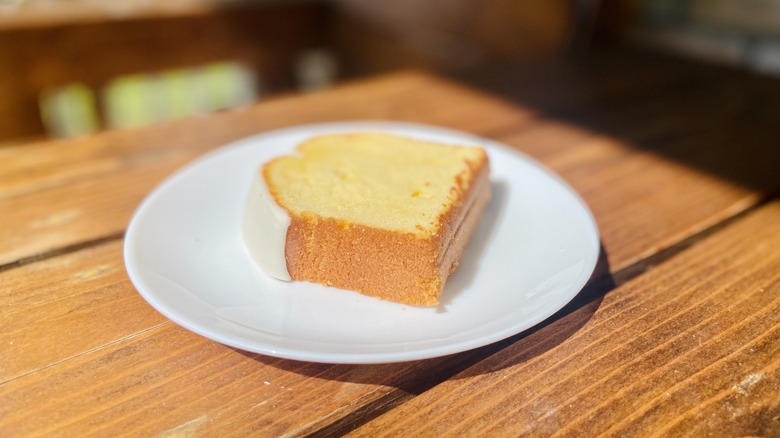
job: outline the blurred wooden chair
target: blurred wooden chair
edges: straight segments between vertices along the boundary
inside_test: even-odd
[[[48,131],[44,121],[57,111],[57,105],[68,105],[67,114],[77,117],[87,130],[122,125],[108,119],[107,99],[131,98],[142,81],[135,75],[152,74],[174,92],[189,80],[187,68],[202,73],[200,80],[226,80],[233,84],[242,74],[261,78],[263,93],[289,89],[295,85],[294,69],[297,58],[307,50],[319,47],[326,39],[328,7],[324,2],[225,2],[202,0],[184,0],[173,2],[94,2],[87,0],[62,0],[0,5],[0,142],[46,136]],[[48,103],[43,111],[40,104],[43,97]],[[251,86],[252,78],[247,76],[246,81]]]
[[[498,63],[561,55],[572,49],[572,39],[587,39],[600,0],[405,0],[318,0],[286,2],[255,0],[201,0],[101,2],[94,0],[27,0],[16,13],[4,13],[0,7],[0,140],[44,136],[58,118],[76,117],[76,132],[135,125],[150,120],[221,108],[213,99],[206,104],[186,92],[188,81],[215,82],[253,88],[252,79],[259,76],[263,94],[297,87],[295,65],[314,65],[297,78],[311,83],[322,82],[322,72],[333,76],[336,62],[341,77],[352,77],[410,68],[449,72]],[[159,105],[163,114],[143,114],[145,105],[140,96],[170,95],[173,102]],[[315,55],[301,58],[308,50],[326,48],[333,58]],[[40,100],[46,101],[41,115]],[[65,136],[71,132],[53,132]]]

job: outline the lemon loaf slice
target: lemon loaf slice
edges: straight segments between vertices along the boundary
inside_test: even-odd
[[[279,247],[276,268],[265,269],[277,278],[308,281],[355,291],[378,298],[413,305],[436,305],[447,278],[456,268],[461,254],[490,198],[489,167],[487,155],[482,148],[445,145],[384,134],[356,133],[315,137],[300,145],[295,155],[278,157],[265,164],[254,184],[265,184],[265,188],[251,191],[244,223],[245,240],[252,237],[253,229],[274,215],[273,223],[286,230],[275,244],[257,241],[254,246]],[[270,264],[263,262],[248,240],[250,251],[261,266]],[[249,208],[253,204],[276,204]]]

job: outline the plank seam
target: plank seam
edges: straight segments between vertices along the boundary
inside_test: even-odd
[[[90,240],[54,249],[38,254],[21,258],[17,260],[0,265],[0,273],[21,267],[33,263],[65,255],[112,242],[124,238],[125,232],[121,231],[116,233]]]
[[[12,377],[4,381],[0,382],[0,387],[27,376],[41,372],[76,358],[88,355],[93,353],[138,337],[146,333],[174,323],[170,320],[167,320],[134,332],[111,341],[64,358],[55,361],[46,365]]]

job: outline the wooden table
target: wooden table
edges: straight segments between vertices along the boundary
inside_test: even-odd
[[[486,71],[474,80],[503,94],[504,98],[426,73],[407,72],[355,82],[322,92],[273,99],[247,109],[131,131],[111,132],[87,138],[0,147],[0,436],[264,436],[331,435],[378,436],[613,435],[780,436],[780,204],[776,196],[780,187],[780,86],[774,80],[684,63],[633,56],[603,56],[581,64]],[[587,201],[600,227],[604,254],[591,282],[570,304],[539,326],[495,344],[452,356],[409,363],[358,366],[305,363],[246,353],[195,335],[158,314],[138,294],[128,279],[122,258],[123,234],[132,213],[146,194],[165,177],[198,156],[235,139],[276,128],[306,123],[358,119],[404,120],[451,127],[496,139],[535,157],[566,179]]]

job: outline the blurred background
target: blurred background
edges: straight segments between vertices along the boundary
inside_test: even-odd
[[[646,56],[680,58],[769,78],[780,76],[780,0],[251,0],[126,0],[119,2],[92,0],[0,0],[0,145],[45,138],[82,136],[108,129],[123,129],[238,108],[277,95],[325,88],[347,79],[411,68],[439,72],[506,95],[518,94],[544,100],[548,90],[530,90],[523,81],[558,71],[550,65],[577,65],[606,52],[633,53],[634,57],[620,58],[622,64]]]

